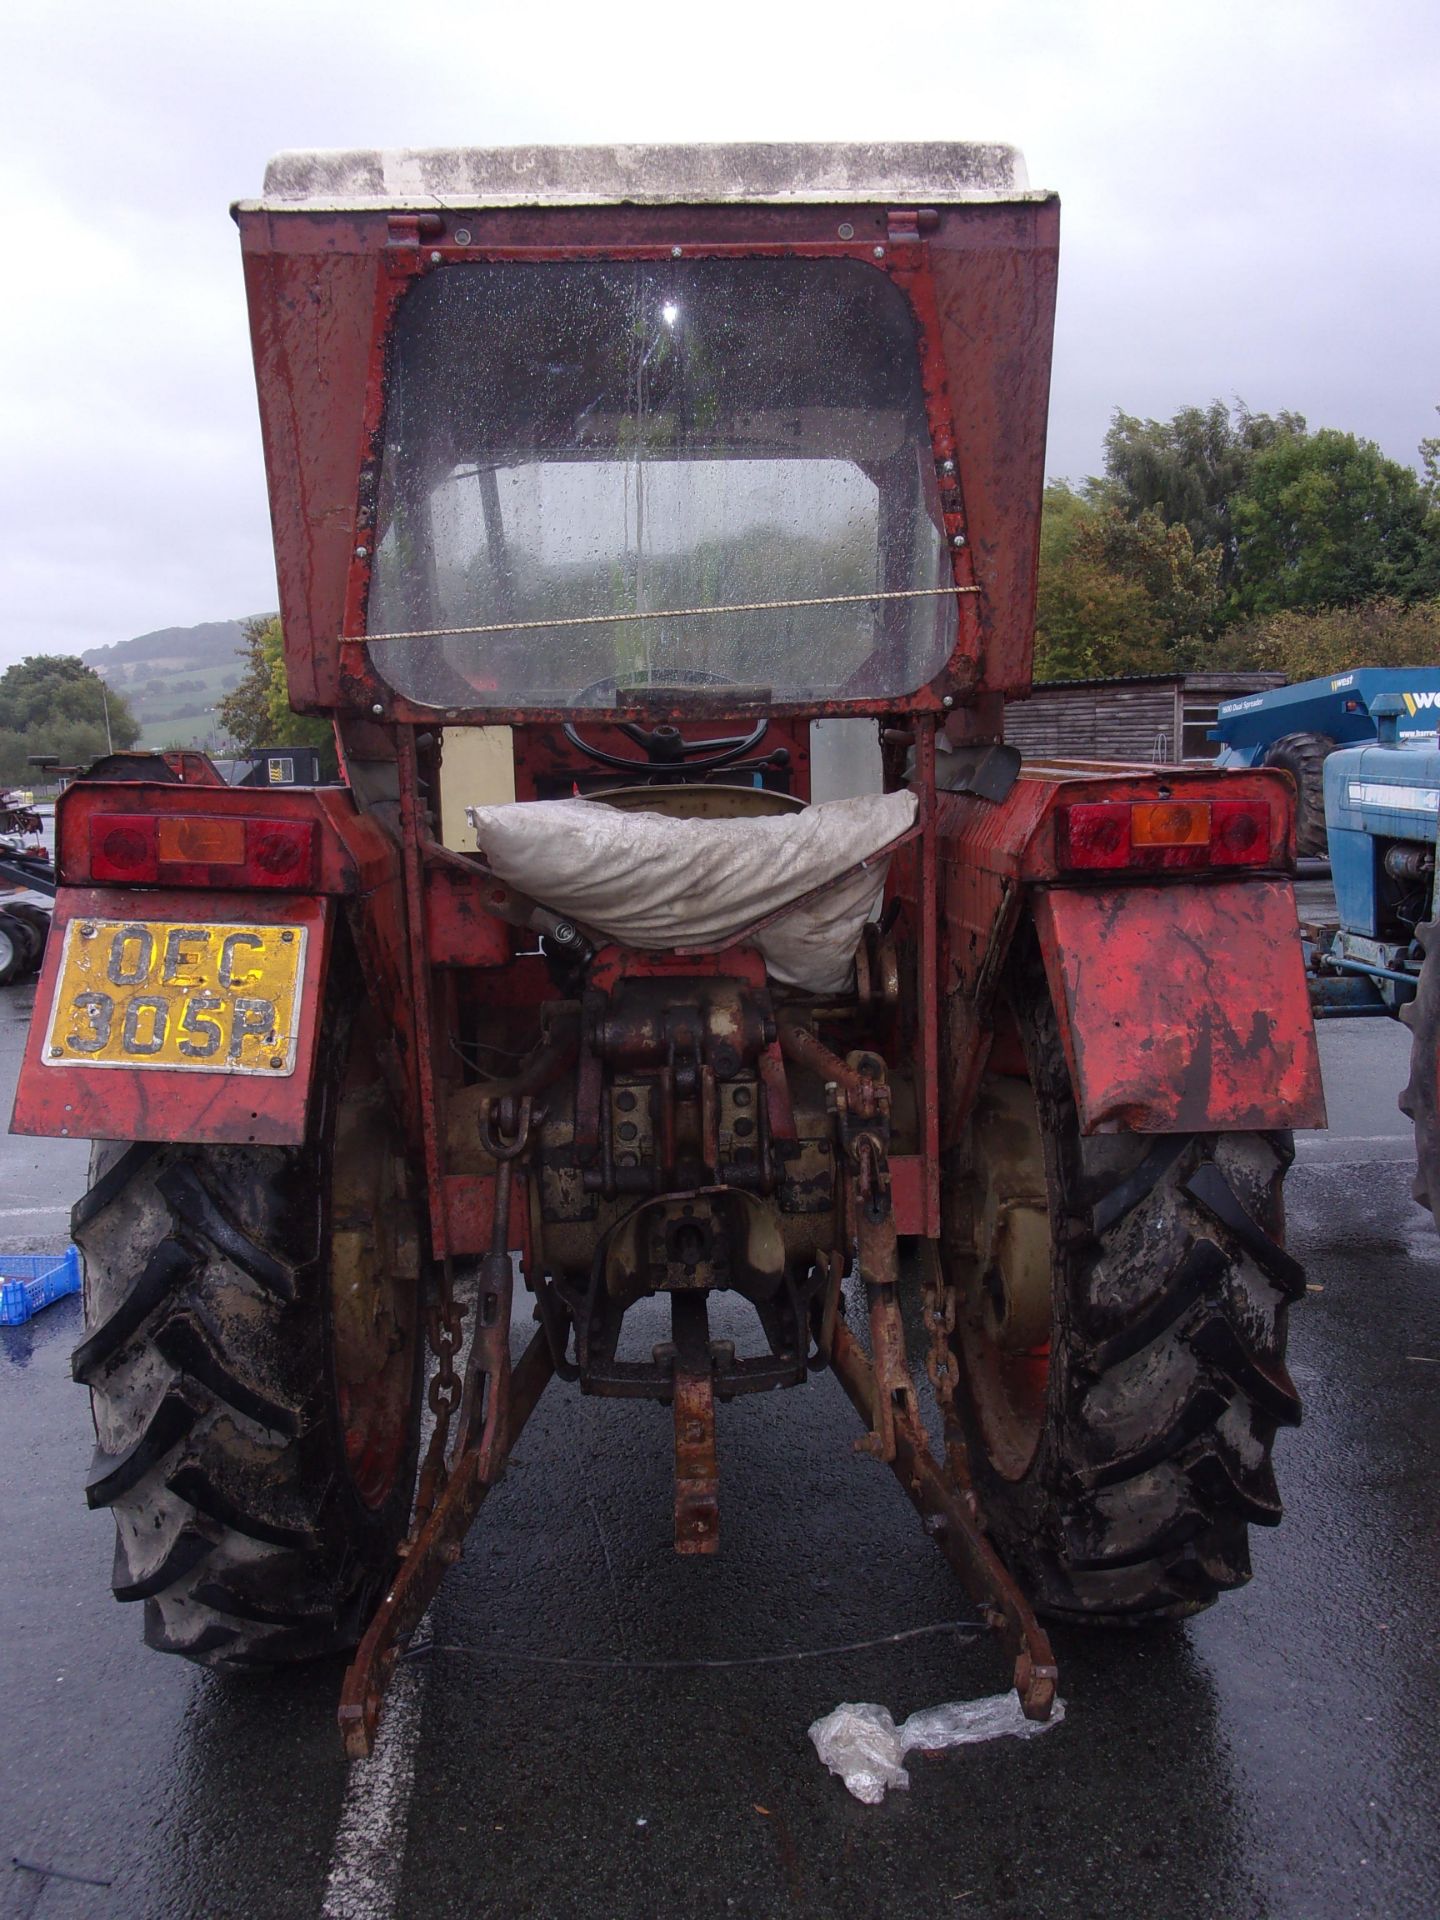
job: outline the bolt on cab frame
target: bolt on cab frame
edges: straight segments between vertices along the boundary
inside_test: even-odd
[[[1002,1635],[1027,1713],[1050,1712],[1055,1664],[1038,1617],[1173,1618],[1246,1578],[1245,1525],[1278,1518],[1269,1444],[1299,1410],[1282,1353],[1297,1271],[1279,1244],[1286,1127],[1324,1122],[1293,898],[1291,790],[1277,774],[1066,762],[1021,768],[1003,742],[1003,702],[1029,689],[1059,213],[1008,147],[888,146],[484,150],[282,155],[237,216],[244,256],[291,693],[297,711],[334,716],[344,783],[304,793],[229,790],[198,756],[129,757],[74,785],[59,806],[56,924],[16,1104],[16,1129],[143,1144],[102,1154],[76,1223],[92,1278],[78,1371],[97,1401],[92,1501],[117,1511],[117,1594],[145,1600],[151,1643],[219,1664],[263,1664],[359,1641],[341,1709],[351,1751],[370,1749],[388,1673],[550,1377],[674,1407],[677,1550],[713,1553],[720,1537],[714,1403],[834,1370],[932,1534]],[[884,891],[836,990],[775,977],[758,915],[726,942],[629,948],[500,875],[465,830],[456,775],[480,729],[503,728],[517,806],[576,795],[680,818],[792,817],[810,803],[814,722],[870,722],[884,791],[914,797],[904,830],[856,857]],[[917,1286],[945,1444],[926,1438],[899,1304]],[[290,1327],[302,1374],[245,1345],[247,1287]],[[438,1362],[436,1425],[412,1510],[423,1324]],[[668,1301],[671,1329],[646,1360],[621,1353],[626,1314]],[[535,1298],[539,1332],[511,1366],[511,1252]],[[752,1308],[760,1343],[743,1354],[707,1317],[723,1290]],[[469,1262],[480,1278],[463,1377],[457,1276]],[[136,1271],[136,1221],[164,1217]]]

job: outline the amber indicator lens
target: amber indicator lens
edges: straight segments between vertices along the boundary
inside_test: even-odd
[[[209,818],[190,818],[167,816],[158,821],[158,857],[164,863],[239,865],[245,861],[245,825],[241,819]]]
[[[1161,802],[1136,804],[1131,807],[1131,839],[1134,846],[1171,847],[1206,846],[1210,839],[1210,803]]]

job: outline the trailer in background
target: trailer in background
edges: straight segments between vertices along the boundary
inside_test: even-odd
[[[1219,707],[1213,739],[1219,743],[1221,765],[1242,767],[1271,766],[1289,772],[1298,787],[1297,850],[1302,855],[1327,855],[1325,761],[1336,747],[1374,743],[1381,735],[1374,712],[1382,696],[1394,697],[1392,742],[1409,745],[1434,735],[1440,718],[1440,667],[1407,668],[1362,668],[1229,698]]]

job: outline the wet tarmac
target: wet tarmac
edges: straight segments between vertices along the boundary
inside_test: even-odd
[[[1056,1635],[1068,1720],[1050,1735],[911,1759],[912,1787],[875,1809],[858,1805],[816,1762],[805,1728],[842,1699],[880,1700],[895,1712],[998,1690],[1004,1669],[989,1643],[942,1635],[822,1660],[672,1674],[543,1662],[747,1656],[835,1647],[971,1613],[886,1471],[850,1452],[855,1419],[834,1381],[720,1410],[723,1551],[713,1563],[672,1554],[668,1414],[551,1390],[432,1612],[433,1652],[406,1670],[382,1764],[348,1778],[332,1719],[339,1672],[311,1670],[279,1683],[224,1681],[143,1649],[138,1612],[110,1599],[111,1522],[86,1511],[80,1489],[92,1445],[84,1396],[67,1378],[79,1304],[69,1301],[0,1338],[4,1564],[0,1577],[0,1912],[7,1916],[414,1916],[1153,1916],[1433,1916],[1440,1908],[1440,1785],[1433,1759],[1440,1679],[1430,1638],[1436,1582],[1440,1236],[1409,1196],[1410,1142],[1393,1102],[1405,1071],[1406,1035],[1386,1023],[1334,1022],[1322,1034],[1333,1135],[1302,1140],[1290,1187],[1291,1238],[1314,1289],[1293,1316],[1291,1354],[1307,1418],[1277,1449],[1286,1523],[1254,1537],[1255,1581],[1192,1623],[1143,1635]],[[65,1208],[84,1182],[82,1146],[9,1140],[0,1145],[0,1244],[17,1249],[63,1244]],[[7,1110],[28,990],[0,992],[0,1101]]]

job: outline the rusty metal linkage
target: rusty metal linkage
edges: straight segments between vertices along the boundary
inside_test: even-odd
[[[513,1164],[528,1148],[536,1115],[529,1098],[506,1096],[482,1107],[479,1125],[483,1147],[497,1163],[492,1249],[481,1260],[478,1313],[460,1406],[460,1449],[439,1496],[406,1546],[401,1564],[352,1661],[343,1683],[338,1719],[348,1756],[362,1758],[372,1751],[385,1693],[402,1645],[414,1631],[446,1572],[460,1558],[463,1540],[487,1492],[502,1478],[510,1451],[554,1370],[547,1333],[538,1332],[512,1371],[509,1347],[514,1272],[508,1246]]]
[[[365,1758],[372,1752],[384,1696],[402,1646],[414,1632],[449,1567],[459,1560],[463,1539],[489,1490],[501,1478],[506,1460],[552,1373],[551,1357],[543,1331],[537,1333],[512,1371],[507,1408],[502,1419],[498,1398],[488,1410],[480,1443],[463,1451],[452,1470],[443,1495],[406,1556],[358,1648],[343,1682],[338,1719],[348,1757]]]
[[[935,1461],[922,1426],[906,1411],[896,1409],[893,1419],[895,1451],[889,1464],[964,1586],[986,1609],[1013,1664],[1014,1684],[1026,1717],[1040,1722],[1049,1718],[1056,1697],[1057,1669],[1049,1640],[1021,1590],[985,1538],[958,1487]],[[843,1320],[834,1329],[831,1364],[859,1414],[873,1430],[878,1427],[876,1372]]]
[[[823,1044],[812,1030],[793,1017],[779,1020],[779,1042],[783,1053],[800,1065],[816,1073],[821,1079],[843,1091],[858,1114],[868,1117],[876,1112],[881,1101],[888,1107],[888,1090],[883,1077],[883,1064],[873,1055],[864,1056],[879,1069],[879,1074],[860,1070],[854,1064],[843,1061]]]
[[[874,1401],[875,1422],[872,1433],[857,1441],[857,1450],[869,1451],[887,1464],[895,1460],[895,1417],[899,1411],[918,1421],[915,1395],[909,1372],[898,1294],[899,1266],[898,1245],[883,1148],[875,1135],[865,1132],[852,1141],[855,1155],[851,1202],[854,1218],[858,1268],[868,1303],[873,1366],[878,1389]]]
[[[719,1545],[718,1508],[718,1467],[715,1439],[714,1386],[706,1307],[703,1295],[679,1292],[671,1298],[674,1358],[675,1508],[675,1551],[685,1554],[715,1554]]]

